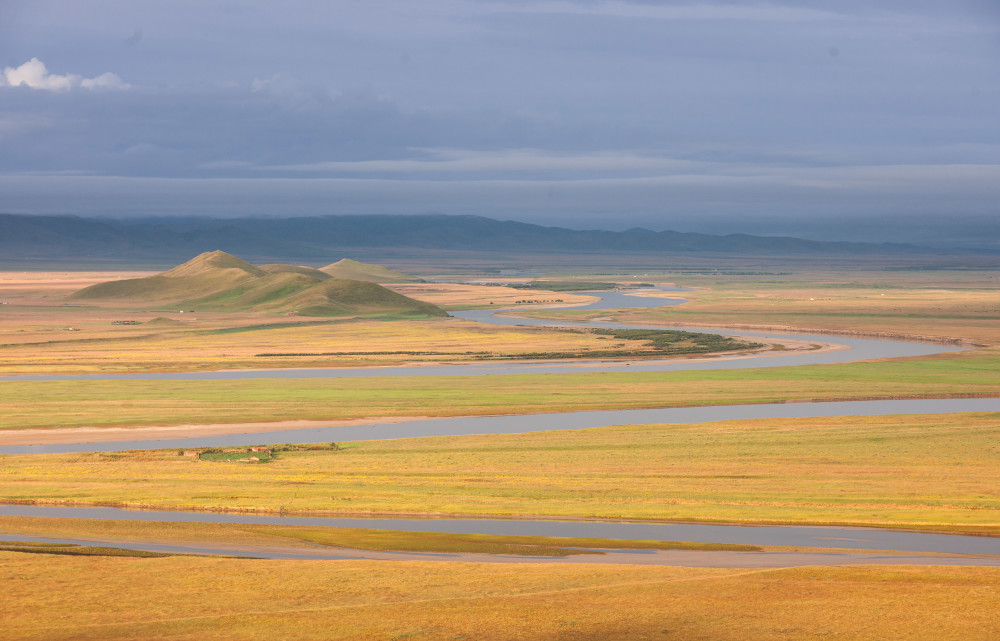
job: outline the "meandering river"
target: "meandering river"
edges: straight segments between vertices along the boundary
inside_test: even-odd
[[[408,530],[412,531],[590,537],[635,540],[668,540],[926,552],[1000,555],[1000,538],[962,536],[849,528],[724,526],[669,523],[640,523],[466,519],[359,519],[265,516],[195,512],[124,511],[112,508],[64,508],[0,505],[0,516],[7,515],[233,523],[276,523]],[[736,419],[938,413],[1000,410],[1000,398],[767,404],[576,412],[434,419],[402,423],[349,426],[179,439],[0,447],[0,454],[114,451],[128,449],[186,448],[300,442],[371,440],[471,434],[499,434],[549,430],[563,430],[627,424],[692,423]],[[657,371],[786,366],[932,354],[962,349],[952,346],[909,342],[809,335],[787,335],[700,328],[690,330],[751,337],[765,336],[844,345],[850,350],[728,360],[676,360],[572,363],[573,371]],[[0,380],[83,380],[106,379],[185,380],[256,378],[296,378],[382,376],[455,376],[566,372],[567,364],[530,364],[516,363],[346,369],[272,370],[120,375],[65,375],[4,377]],[[600,292],[601,301],[578,309],[614,309],[630,307],[653,307],[684,303],[683,299],[630,296],[617,292]],[[463,319],[506,325],[583,325],[497,316],[492,310],[454,313]],[[590,326],[628,328],[640,326],[608,323],[586,323]]]

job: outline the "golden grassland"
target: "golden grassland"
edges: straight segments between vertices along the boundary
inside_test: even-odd
[[[217,463],[179,456],[175,450],[2,457],[0,483],[5,501],[286,512],[414,514],[528,515],[735,522],[815,524],[828,523],[1000,533],[1000,417],[995,413],[730,421],[693,425],[627,426],[511,435],[446,437],[342,444],[340,450],[289,451],[267,464]]]
[[[701,405],[780,402],[788,400],[895,398],[958,395],[1000,396],[1000,349],[990,348],[924,358],[760,369],[609,373],[575,373],[571,365],[564,374],[449,377],[403,377],[165,381],[148,380],[6,381],[0,403],[0,429],[96,426],[133,426],[255,422],[309,419],[330,421],[371,417],[431,417]]]
[[[929,640],[990,639],[1000,635],[996,604],[1000,598],[1000,570],[995,568],[949,567],[860,567],[759,570],[577,565],[558,566],[349,561],[278,561],[193,557],[139,558],[47,556],[0,551],[0,564],[5,580],[5,598],[0,601],[0,639],[237,639],[260,638],[330,639],[650,639],[787,640],[808,638]]]

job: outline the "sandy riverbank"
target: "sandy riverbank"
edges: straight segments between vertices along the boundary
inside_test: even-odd
[[[56,428],[37,429],[7,430],[0,432],[0,445],[5,446],[58,444],[63,443],[95,443],[128,440],[161,440],[237,434],[281,431],[313,428],[396,423],[423,420],[431,417],[415,416],[411,417],[370,417],[348,420],[297,420],[211,424],[186,424],[166,426],[104,427]]]

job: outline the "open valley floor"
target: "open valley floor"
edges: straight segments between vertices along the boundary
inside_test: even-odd
[[[472,270],[441,283],[388,283],[405,312],[363,306],[320,317],[288,313],[269,293],[268,308],[241,307],[213,294],[204,308],[148,299],[66,298],[82,287],[103,283],[109,274],[41,273],[0,277],[0,481],[0,570],[5,588],[3,639],[249,638],[264,628],[273,638],[692,639],[985,639],[1000,636],[1000,477],[1000,304],[992,271],[814,269],[755,274],[638,273],[596,274],[581,270],[534,276],[531,290]],[[335,291],[324,277],[271,265],[261,282],[301,283],[301,291]],[[573,290],[573,281],[628,284],[648,286],[611,293]],[[211,263],[196,264],[228,287]]]

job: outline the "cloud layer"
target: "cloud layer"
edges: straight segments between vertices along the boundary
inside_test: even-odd
[[[968,242],[992,243],[983,224],[1000,200],[1000,13],[991,3],[888,0],[880,3],[799,1],[686,3],[458,0],[339,2],[322,5],[296,0],[278,6],[268,2],[64,3],[55,11],[45,3],[12,0],[0,12],[0,37],[8,57],[0,85],[0,211],[128,214],[465,213],[573,225],[762,233],[798,233],[816,238],[863,233],[868,240],[953,237],[960,227]]]

